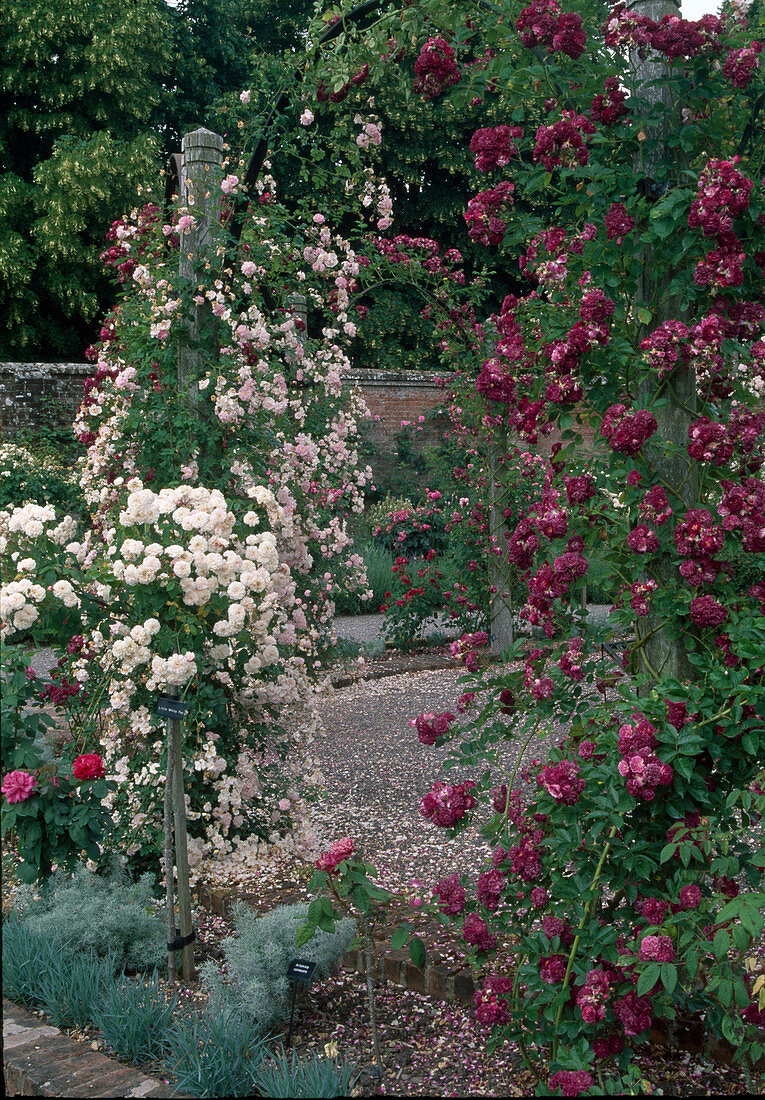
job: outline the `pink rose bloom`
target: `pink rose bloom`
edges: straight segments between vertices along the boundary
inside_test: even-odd
[[[100,755],[96,753],[80,755],[74,762],[72,768],[73,775],[77,780],[101,778],[105,775],[103,761]]]
[[[5,775],[1,789],[8,803],[22,802],[27,800],[38,786],[37,779],[32,775],[24,771],[16,770]]]

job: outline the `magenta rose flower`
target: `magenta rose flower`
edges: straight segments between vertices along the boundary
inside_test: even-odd
[[[1,789],[8,803],[14,803],[26,801],[38,787],[36,777],[24,771],[16,770],[6,774]]]
[[[75,759],[72,769],[74,778],[79,780],[101,778],[105,775],[103,760],[100,755],[96,753],[84,754]]]
[[[331,847],[329,851],[320,856],[315,863],[316,867],[331,874],[335,872],[338,865],[343,861],[349,859],[354,850],[354,843],[351,837],[344,837],[335,842]]]

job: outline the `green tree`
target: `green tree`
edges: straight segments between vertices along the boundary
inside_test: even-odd
[[[161,188],[161,167],[169,153],[179,149],[182,133],[201,124],[213,126],[219,121],[213,106],[248,84],[251,31],[250,0],[185,0],[175,9],[160,0],[94,0],[86,5],[78,0],[10,0],[0,10],[0,268],[0,358],[79,358],[97,334],[97,322],[114,301],[114,289],[104,275],[99,258],[107,229],[116,218]],[[270,26],[267,11],[252,17],[259,36]]]
[[[119,210],[135,203],[138,188],[157,179],[158,140],[153,131],[165,97],[161,77],[171,64],[173,50],[168,10],[162,0],[94,0],[88,4],[67,0],[43,4],[37,0],[11,0],[0,10],[0,54],[3,58],[0,91],[0,299],[0,355],[5,357],[80,356],[109,292],[98,261],[105,229]]]

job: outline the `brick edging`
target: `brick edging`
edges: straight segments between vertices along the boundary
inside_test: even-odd
[[[3,1073],[6,1095],[10,1096],[180,1098],[187,1096],[160,1081],[70,1038],[54,1027],[3,997]]]
[[[384,981],[443,1000],[472,1004],[475,991],[475,984],[469,968],[449,969],[438,961],[428,962],[423,970],[413,965],[407,949],[382,949],[378,948],[376,954],[376,977]],[[240,900],[260,911],[256,898],[252,895],[243,894],[235,888],[228,890],[212,888],[203,883],[198,883],[195,890],[197,904],[218,916],[227,917],[234,902]],[[364,949],[354,948],[344,953],[340,961],[343,969],[361,974],[366,974],[366,962]],[[283,904],[293,904],[306,900],[291,892],[285,895]]]

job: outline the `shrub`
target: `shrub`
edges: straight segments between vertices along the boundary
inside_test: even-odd
[[[223,942],[226,964],[227,979],[225,984],[217,964],[209,962],[203,965],[200,972],[214,1002],[252,1020],[263,1034],[276,1026],[289,1015],[290,984],[286,976],[288,964],[298,954],[295,944],[297,928],[307,917],[307,905],[282,906],[261,917],[239,902],[232,911],[237,933]],[[307,946],[301,949],[301,956],[317,963],[317,977],[327,976],[334,968],[352,940],[355,930],[354,922],[346,918],[338,922],[335,933],[319,932]]]
[[[123,977],[121,981],[106,987],[101,1001],[93,1010],[92,1021],[100,1030],[112,1050],[138,1064],[149,1061],[159,1061],[168,1050],[168,1033],[173,1021],[173,1014],[177,1004],[177,994],[168,999],[156,972],[150,977],[137,982]]]
[[[385,498],[370,505],[366,510],[365,515],[370,531],[387,521],[388,514],[398,511],[412,510],[413,506],[412,500],[407,497],[397,497],[387,494]]]
[[[394,557],[386,549],[372,542],[367,542],[358,546],[358,553],[363,557],[367,572],[368,586],[373,598],[363,601],[359,592],[347,593],[343,592],[338,594],[335,603],[336,614],[343,615],[378,613],[390,586],[390,575]]]
[[[135,885],[130,883],[117,871],[104,878],[80,866],[71,877],[60,873],[52,876],[42,898],[30,905],[24,922],[31,931],[55,944],[68,944],[74,953],[92,952],[99,957],[110,956],[115,969],[150,970],[166,961],[166,930],[164,922],[153,913],[152,876],[146,873]]]
[[[322,1098],[349,1096],[356,1077],[356,1068],[342,1059],[321,1057],[315,1054],[301,1061],[293,1050],[289,1058],[283,1050],[278,1054],[272,1054],[255,1075],[255,1083],[261,1096],[270,1098],[311,1097]]]
[[[169,1052],[165,1058],[165,1068],[173,1075],[180,1091],[199,1097],[246,1096],[253,1094],[258,1070],[263,1056],[264,1043],[257,1024],[233,1008],[209,1003],[203,1012],[195,1014],[189,1021],[177,1021],[167,1034]]]
[[[104,999],[113,983],[114,964],[111,956],[98,957],[93,951],[86,955],[72,954],[71,946],[67,951],[59,949],[46,967],[39,972],[37,979],[41,1004],[55,1026],[60,1027],[85,1026],[92,1020],[97,1007]]]
[[[403,649],[409,649],[422,634],[429,623],[433,623],[444,606],[443,577],[435,551],[430,551],[426,557],[414,559],[408,562],[404,557],[397,558],[391,570],[386,601],[382,606],[385,616],[383,630],[387,638]]]
[[[76,474],[72,469],[61,464],[51,454],[32,447],[10,443],[0,446],[0,508],[16,507],[24,503],[33,502],[41,505],[52,504],[60,507],[68,513],[82,514],[85,510],[84,499],[78,486]]]
[[[38,1007],[42,1002],[39,983],[40,975],[52,967],[66,945],[59,942],[51,942],[47,937],[29,928],[17,913],[13,913],[2,922],[2,981],[3,995],[14,1002],[30,1007]]]
[[[397,557],[402,556],[408,558],[425,556],[431,549],[441,553],[446,545],[445,519],[442,510],[436,502],[442,494],[428,492],[426,503],[415,507],[407,503],[401,507],[393,506],[387,509],[377,522],[371,525],[373,537],[376,543]]]

